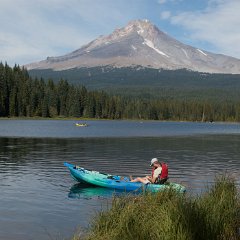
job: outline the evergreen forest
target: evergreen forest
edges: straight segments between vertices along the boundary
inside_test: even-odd
[[[62,79],[55,81],[48,79],[39,78],[30,76],[27,70],[16,65],[12,68],[6,64],[0,63],[0,117],[42,117],[46,118],[67,117],[75,117],[105,119],[139,119],[186,121],[240,121],[240,101],[236,98],[221,99],[201,98],[188,98],[163,95],[160,91],[166,91],[166,89],[158,89],[160,97],[156,98],[146,97],[143,95],[124,95],[117,93],[109,93],[102,90],[90,89],[80,85],[70,83],[66,80]],[[184,92],[181,92],[180,96],[184,96]]]

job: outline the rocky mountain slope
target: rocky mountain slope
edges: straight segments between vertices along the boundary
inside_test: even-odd
[[[240,60],[235,58],[219,54],[212,53],[186,45],[169,36],[160,30],[148,20],[136,20],[130,22],[127,26],[116,30],[111,34],[107,36],[101,36],[98,38],[77,50],[63,56],[55,57],[49,57],[45,60],[38,62],[29,64],[25,66],[28,70],[37,69],[51,69],[55,71],[60,71],[77,68],[87,68],[103,66],[108,66],[120,68],[123,67],[133,67],[140,66],[148,68],[174,70],[183,68],[194,71],[213,73],[227,73],[240,74]]]

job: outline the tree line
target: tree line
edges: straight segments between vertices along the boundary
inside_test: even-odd
[[[170,98],[152,99],[108,94],[103,91],[90,91],[83,86],[74,85],[63,79],[56,82],[50,79],[34,78],[30,77],[27,70],[16,65],[12,68],[6,64],[0,63],[0,117],[44,117],[48,118],[61,117],[76,117],[106,119],[139,119],[189,121],[240,121],[240,102],[236,101],[214,101],[194,99],[178,99],[173,96]]]

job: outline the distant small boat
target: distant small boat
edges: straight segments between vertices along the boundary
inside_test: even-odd
[[[74,124],[78,127],[86,127],[89,126],[85,123],[76,123]]]

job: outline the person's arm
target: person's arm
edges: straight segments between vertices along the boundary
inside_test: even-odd
[[[146,176],[148,180],[152,183],[154,183],[156,181],[156,177]]]
[[[158,167],[158,168],[154,170],[154,173],[152,178],[148,180],[151,181],[151,183],[155,183],[156,180],[161,173],[162,169],[162,167]]]
[[[158,177],[155,177],[153,176],[150,181],[152,182],[150,183],[155,183],[155,182],[157,178]]]
[[[147,179],[151,182],[152,181],[152,177],[150,176],[146,176]]]

